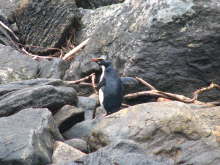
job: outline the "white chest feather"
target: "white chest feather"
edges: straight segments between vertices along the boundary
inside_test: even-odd
[[[103,93],[102,89],[99,89],[99,101],[101,106],[103,106],[104,97],[104,93]]]
[[[102,107],[103,105],[104,98],[104,94],[102,90],[103,89],[99,89],[99,100]],[[105,67],[103,66],[101,66],[102,70],[102,74],[101,74],[99,82],[101,82],[103,80],[105,71]]]
[[[102,70],[102,74],[101,74],[99,82],[101,82],[103,79],[105,71],[105,67],[103,66],[101,66]]]

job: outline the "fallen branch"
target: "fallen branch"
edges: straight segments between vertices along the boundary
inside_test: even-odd
[[[190,98],[182,95],[165,92],[158,90],[156,90],[153,86],[142,79],[136,77],[136,79],[146,86],[152,90],[147,91],[143,91],[130,94],[125,95],[124,98],[127,99],[133,99],[142,96],[153,96],[160,97],[172,100],[175,100],[186,103],[192,103],[200,105],[204,105],[211,106],[219,105],[220,103],[220,102],[202,102],[198,100],[197,99],[199,94],[204,92],[205,91],[215,88],[220,89],[220,86],[216,84],[212,83],[207,87],[204,87],[193,92],[193,98]]]
[[[142,79],[138,77],[135,77],[135,79],[139,81],[144,85],[152,90],[156,90],[156,88],[147,82]]]
[[[193,93],[193,99],[196,100],[198,99],[198,95],[206,91],[216,88],[220,90],[220,86],[214,83],[211,83],[208,87],[204,87],[199,89],[194,92]]]
[[[80,84],[78,83],[83,82],[92,78],[93,75],[95,75],[95,73],[94,73],[90,74],[90,75],[85,77],[78,80],[70,81],[66,81],[67,84]]]
[[[42,59],[52,59],[56,57],[46,56],[40,56],[32,54],[28,52],[23,48],[22,47],[21,51],[28,56],[29,56],[33,57],[31,58],[35,60]]]
[[[96,94],[98,94],[97,90],[96,89],[97,87],[95,83],[95,79],[96,79],[95,73],[94,73],[90,74],[90,75],[85,77],[78,80],[72,81],[64,81],[68,84],[76,84],[89,86],[93,88]],[[84,81],[88,81],[89,79],[91,82],[92,83],[88,83]]]
[[[71,51],[64,55],[65,56],[61,59],[66,60],[72,56],[80,50],[85,46],[87,46],[85,45],[89,42],[90,38],[87,39],[73,49]]]

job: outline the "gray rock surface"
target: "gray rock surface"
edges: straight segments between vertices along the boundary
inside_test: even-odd
[[[54,116],[54,119],[59,128],[61,132],[63,132],[70,128],[75,124],[84,120],[84,111],[80,108],[74,106],[68,105],[63,106]]]
[[[0,84],[9,82],[36,78],[38,70],[38,62],[34,60],[29,57],[24,55],[21,53],[8,46],[0,45],[0,55],[1,53],[0,60]]]
[[[47,60],[41,60],[39,63],[39,70],[40,70],[38,74],[38,77],[47,78],[62,79],[64,75],[66,70],[67,70],[69,66],[69,62],[65,61],[61,60],[63,59],[57,58],[55,58],[49,61]]]
[[[98,148],[105,146],[122,139],[129,139],[140,143],[148,154],[152,154],[173,160],[177,164],[208,165],[206,164],[214,165],[220,163],[219,132],[219,125],[220,107],[207,108],[198,106],[194,106],[178,102],[157,102],[153,103],[149,103],[137,105],[120,111],[104,118],[93,128],[91,135],[88,141],[90,145],[97,149]]]
[[[98,119],[94,119],[92,120],[86,120],[82,122],[78,123],[71,128],[65,132],[64,131],[63,136],[67,139],[80,138],[86,140],[87,140],[91,133],[93,128],[97,125],[97,122],[98,124],[100,120]]]
[[[67,79],[77,79],[93,71],[96,67],[90,63],[90,58],[105,55],[108,59],[112,60],[114,65],[119,71],[122,76],[138,76],[146,80],[161,90],[178,93],[190,96],[193,91],[200,87],[205,86],[212,81],[219,83],[219,69],[220,65],[219,46],[219,21],[220,17],[219,2],[214,0],[209,1],[197,0],[191,0],[187,1],[183,0],[146,1],[142,0],[127,0],[125,3],[99,8],[93,12],[86,12],[82,19],[83,29],[78,32],[80,42],[86,38],[91,37],[91,39],[83,51],[74,59],[69,70],[64,77]],[[216,92],[212,97],[220,97]]]
[[[1,147],[0,154],[0,164],[5,165],[41,165],[50,163],[53,149],[53,144],[55,140],[61,140],[63,139],[57,128],[55,124],[51,113],[47,109],[37,108],[31,108],[23,110],[16,114],[12,116],[0,118],[0,149]]]
[[[78,26],[80,16],[74,0],[52,0],[54,1],[46,0],[42,1],[36,0],[28,0],[26,1],[22,1],[16,11],[15,16],[16,22],[19,28],[20,32],[20,38],[28,45],[39,46],[43,48],[30,48],[31,51],[35,53],[45,53],[47,54],[53,50],[47,49],[48,48],[56,48],[56,47],[60,48],[65,45],[66,41],[71,38],[71,37]]]
[[[65,164],[66,165],[77,165],[81,164],[92,165],[98,165],[96,164],[103,165],[173,165],[173,162],[165,159],[161,160],[160,160],[156,157],[151,155],[147,155],[141,147],[141,146],[136,143],[126,140],[128,141],[119,141],[112,144],[95,152],[88,155],[74,162]]]
[[[63,142],[81,151],[85,153],[88,153],[89,152],[89,148],[87,142],[81,139],[75,139],[77,138],[73,139],[70,139]]]
[[[76,160],[86,155],[86,154],[70,146],[69,145],[59,141],[56,141],[54,145],[54,149],[52,159],[52,163],[59,165],[59,164],[64,163],[65,163]]]
[[[66,87],[65,85],[55,86],[47,84],[48,85],[37,85],[29,87],[31,83],[37,83],[38,80],[35,81],[33,80],[29,81],[24,81],[23,83],[25,87],[21,89],[22,83],[23,82],[18,83],[18,86],[16,86],[16,83],[9,84],[0,86],[1,91],[2,95],[0,97],[0,116],[7,116],[17,112],[25,108],[34,107],[44,107],[48,108],[52,111],[58,110],[60,108],[64,105],[68,104],[71,105],[76,105],[78,100],[77,99],[76,93],[74,89],[70,87]],[[5,85],[8,88],[4,89]],[[12,89],[10,89],[10,86],[12,86]],[[41,79],[40,82],[42,82]]]
[[[93,119],[93,115],[97,105],[97,103],[96,99],[95,99],[88,97],[79,96],[78,99],[78,107],[82,108],[84,110],[85,118],[84,116],[85,120],[89,120]]]

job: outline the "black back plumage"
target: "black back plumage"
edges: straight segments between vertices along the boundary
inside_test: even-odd
[[[107,112],[107,114],[110,114],[118,111],[120,108],[122,102],[123,96],[123,89],[121,80],[117,72],[110,63],[105,69],[105,72],[103,76],[104,81],[104,85],[101,88],[102,92],[103,90],[104,98],[103,103],[102,103],[104,107]]]

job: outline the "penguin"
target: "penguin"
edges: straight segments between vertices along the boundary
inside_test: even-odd
[[[90,60],[94,62],[95,62],[102,68],[102,72],[100,78],[99,83],[97,87],[99,91],[99,97],[100,105],[106,110],[107,114],[108,115],[113,113],[119,111],[120,108],[122,103],[123,97],[123,88],[121,80],[119,75],[115,69],[113,67],[112,63],[109,61],[105,60],[102,58],[94,58]]]

